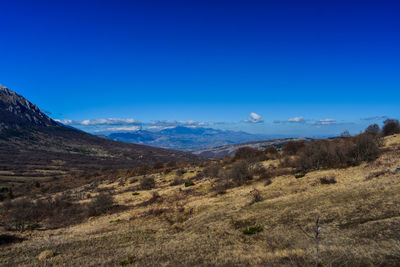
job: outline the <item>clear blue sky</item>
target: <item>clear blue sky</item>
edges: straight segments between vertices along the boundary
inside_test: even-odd
[[[0,83],[23,95],[43,109],[51,112],[53,118],[77,121],[106,118],[131,118],[143,122],[160,120],[210,122],[225,122],[215,127],[245,130],[249,132],[302,135],[334,134],[346,129],[356,132],[374,121],[370,118],[379,116],[400,117],[400,3],[396,1],[298,1],[274,0],[210,1],[202,0],[84,1],[39,1],[0,0],[1,19],[0,28]],[[263,119],[246,120],[251,112],[260,115]]]

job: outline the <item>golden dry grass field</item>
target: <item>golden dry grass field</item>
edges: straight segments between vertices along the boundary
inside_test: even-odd
[[[300,178],[289,175],[273,177],[271,185],[256,179],[250,184],[230,189],[224,195],[217,195],[212,188],[214,181],[212,177],[196,181],[193,187],[186,188],[182,185],[169,186],[174,174],[155,176],[157,185],[155,190],[139,191],[138,195],[130,190],[132,177],[122,178],[117,181],[106,181],[96,186],[106,190],[112,188],[116,202],[124,208],[111,214],[90,218],[83,223],[60,229],[42,229],[24,232],[19,235],[27,239],[23,242],[0,246],[0,265],[5,266],[173,266],[309,266],[315,264],[316,244],[313,234],[315,216],[320,215],[319,266],[400,266],[400,172],[393,172],[400,164],[400,135],[386,137],[385,152],[375,161],[351,168],[313,171]],[[245,235],[242,230],[256,225],[263,230],[252,235]],[[337,183],[322,184],[320,178],[334,177]],[[253,203],[254,188],[260,192],[261,200]],[[152,191],[157,191],[161,196],[154,201],[146,203],[152,196]],[[188,178],[199,170],[195,168],[184,175]],[[77,187],[76,191],[86,189]]]

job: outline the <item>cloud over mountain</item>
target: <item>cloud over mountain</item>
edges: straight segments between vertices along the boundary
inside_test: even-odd
[[[325,119],[318,120],[314,122],[313,121],[313,125],[328,125],[335,124],[336,122],[336,120],[335,119],[327,118]]]
[[[377,121],[384,120],[388,118],[388,116],[384,115],[382,116],[374,116],[370,117],[362,118],[362,120],[371,121]]]
[[[97,132],[108,131],[112,132],[119,131],[136,131],[144,127],[151,130],[159,130],[181,126],[184,127],[203,127],[219,125],[224,124],[224,122],[206,122],[191,120],[186,121],[166,120],[159,120],[148,122],[143,122],[130,118],[125,119],[117,118],[103,118],[99,119],[91,119],[79,121],[67,119],[57,119],[56,121],[65,125],[72,126],[82,127],[90,131]],[[108,126],[116,126],[114,127],[106,127]]]
[[[129,118],[127,119],[111,118],[108,118],[104,119],[92,119],[79,121],[75,121],[67,119],[57,120],[56,121],[66,125],[71,125],[69,126],[77,125],[87,126],[108,125],[140,125],[142,124],[138,121],[134,119]]]
[[[305,123],[305,119],[302,117],[296,117],[288,119],[288,122],[295,123]]]
[[[243,120],[243,122],[250,123],[263,123],[264,121],[264,120],[260,115],[253,112],[251,112],[249,118],[245,120]]]

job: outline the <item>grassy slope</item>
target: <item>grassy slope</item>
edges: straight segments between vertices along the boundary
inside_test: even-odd
[[[191,265],[307,265],[312,263],[315,252],[313,240],[307,237],[298,226],[311,233],[314,217],[320,213],[323,230],[321,234],[321,264],[326,265],[394,265],[400,261],[400,173],[395,174],[387,173],[376,178],[366,179],[369,174],[382,170],[392,170],[400,166],[400,135],[387,138],[386,142],[388,150],[377,161],[346,169],[314,171],[299,179],[289,176],[274,177],[272,185],[264,186],[263,181],[256,181],[252,184],[232,189],[226,195],[216,196],[210,189],[213,181],[202,180],[189,190],[180,190],[182,186],[167,186],[173,175],[158,178],[157,185],[162,200],[146,206],[137,205],[151,198],[151,191],[143,191],[137,196],[133,196],[131,191],[123,193],[131,184],[119,187],[118,182],[99,185],[103,187],[114,187],[117,201],[130,209],[106,216],[91,218],[87,222],[63,229],[29,232],[23,233],[29,239],[21,243],[0,248],[0,265],[69,265],[80,266],[117,265],[130,255],[132,264],[137,266],[156,265],[184,266]],[[265,231],[248,237],[241,232],[243,228],[257,224],[262,225]],[[47,249],[55,250],[56,256],[40,262],[37,255]],[[250,205],[252,188],[259,189],[264,200]],[[330,185],[320,185],[319,178],[335,174],[337,183]]]

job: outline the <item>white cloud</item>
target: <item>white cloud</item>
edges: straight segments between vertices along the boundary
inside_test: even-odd
[[[79,123],[82,125],[88,126],[103,125],[136,125],[141,124],[140,122],[134,119],[124,119],[112,118],[108,118],[106,119],[100,119],[84,120]]]
[[[297,116],[299,117],[289,118],[290,119],[283,121],[279,120],[275,120],[272,122],[276,124],[283,123],[304,123],[307,121],[303,118],[305,117]]]
[[[188,127],[204,127],[216,125],[224,124],[224,122],[205,122],[192,120],[184,121],[159,120],[150,122],[141,122],[137,120],[130,118],[126,119],[114,118],[102,118],[100,119],[90,119],[86,120],[78,121],[67,119],[57,119],[56,121],[66,125],[72,126],[79,127],[79,126],[87,128],[103,127],[103,129],[98,129],[93,132],[100,132],[106,130],[119,130],[124,131],[131,130],[135,130],[135,128],[129,126],[139,126],[144,127],[148,129],[162,129],[171,128],[179,126]],[[105,127],[109,126],[121,126],[105,129]]]
[[[146,130],[154,130],[158,131],[161,130],[174,128],[174,126],[151,126],[146,128],[148,129]]]
[[[244,120],[243,121],[243,122],[250,123],[260,123],[264,122],[264,119],[259,115],[253,112],[251,113],[250,114],[250,115],[248,119]]]
[[[132,126],[130,127],[116,127],[108,128],[100,130],[96,130],[95,132],[103,132],[108,131],[112,132],[127,131],[137,131],[141,128],[137,126]]]
[[[335,124],[336,122],[336,120],[334,119],[328,118],[326,119],[322,119],[314,122],[313,125],[328,125]]]
[[[141,122],[138,121],[134,119],[129,118],[129,119],[109,118],[105,119],[94,119],[79,121],[75,121],[67,119],[57,120],[55,121],[62,123],[66,125],[77,125],[88,126],[109,125],[141,125]]]
[[[159,121],[155,121],[148,123],[144,124],[146,125],[150,125],[150,127],[149,128],[153,126],[162,127],[174,127],[179,126],[190,127],[188,126],[195,127],[199,127],[210,126],[218,124],[224,124],[221,122],[201,122],[192,120],[186,121],[179,121],[161,120],[163,121],[157,120]]]
[[[288,122],[293,123],[305,123],[305,119],[302,117],[296,117],[288,119]]]
[[[370,117],[362,118],[362,120],[372,121],[376,121],[383,120],[388,118],[388,116],[384,116],[386,115],[382,116],[374,116]]]
[[[65,125],[74,125],[72,120],[66,119],[60,119],[62,120],[58,119],[55,119],[55,121],[61,123]]]

